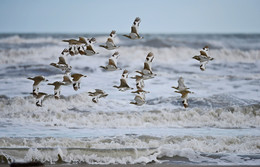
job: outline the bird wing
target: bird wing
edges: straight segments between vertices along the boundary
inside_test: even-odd
[[[59,59],[58,65],[59,64],[63,64],[67,65],[66,61],[64,57],[60,56]]]
[[[149,70],[151,73],[151,69],[149,64],[145,62],[144,65],[144,70]]]
[[[181,77],[178,81],[178,86],[180,90],[183,89],[187,88],[186,87],[184,83],[184,81]]]
[[[137,29],[135,26],[132,26],[131,29],[131,33],[133,33],[138,34]]]
[[[130,88],[125,79],[120,79],[120,86],[118,87],[125,87]]]
[[[90,45],[88,45],[87,48],[87,50],[91,50],[91,51],[95,52],[92,46]]]
[[[205,56],[208,57],[208,55],[207,51],[201,50],[200,49],[200,54]]]
[[[110,58],[109,59],[108,65],[111,65],[117,67],[117,66],[114,60]]]
[[[73,81],[78,81],[82,75],[80,74],[72,74],[71,76],[73,79]]]

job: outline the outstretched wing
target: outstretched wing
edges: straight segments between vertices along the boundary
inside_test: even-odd
[[[108,65],[114,66],[117,67],[117,66],[114,60],[110,58],[109,59]]]
[[[120,86],[118,87],[125,87],[130,88],[125,79],[120,79]]]
[[[59,64],[63,64],[67,65],[66,61],[64,57],[60,56],[59,59],[58,65]]]

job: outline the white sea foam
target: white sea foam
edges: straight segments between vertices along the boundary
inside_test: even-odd
[[[77,127],[100,128],[105,127],[109,128],[130,127],[203,127],[236,128],[260,127],[259,105],[251,105],[243,107],[235,106],[232,108],[219,107],[213,108],[208,108],[196,107],[188,109],[182,109],[177,106],[172,105],[171,101],[178,103],[178,99],[173,99],[168,103],[166,99],[162,104],[148,105],[144,107],[139,107],[131,106],[128,102],[109,99],[103,99],[99,105],[94,104],[86,93],[70,96],[64,99],[57,100],[52,97],[44,101],[43,107],[40,108],[35,105],[35,99],[32,97],[19,97],[0,101],[1,110],[0,115],[2,121],[7,120],[12,122],[35,123],[39,122],[41,123],[69,127]],[[204,103],[200,99],[197,104]],[[205,103],[212,103],[208,100],[206,100]],[[215,98],[214,103],[218,103]]]
[[[15,149],[17,153],[10,156],[11,162],[14,159],[19,159],[25,161],[38,160],[44,162],[49,162],[54,163],[58,161],[58,155],[60,156],[63,162],[84,162],[92,164],[117,164],[115,163],[124,164],[146,163],[153,162],[162,162],[160,158],[169,157],[174,159],[176,156],[188,159],[187,162],[200,163],[204,162],[209,163],[225,163],[226,161],[210,158],[219,156],[224,158],[231,153],[233,154],[233,158],[229,158],[232,163],[238,162],[236,160],[240,159],[239,165],[245,163],[245,160],[239,156],[246,155],[250,157],[250,154],[258,153],[259,137],[238,137],[212,137],[208,136],[202,137],[187,136],[179,137],[175,137],[171,136],[160,138],[149,136],[124,136],[120,137],[104,137],[91,139],[51,138],[0,138],[0,154],[5,155],[7,158]],[[250,163],[257,164],[257,158]]]

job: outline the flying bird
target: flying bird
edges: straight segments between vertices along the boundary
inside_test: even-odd
[[[152,78],[155,78],[153,77],[157,75],[153,73],[152,70],[152,62],[154,58],[154,54],[151,52],[150,51],[146,57],[144,64],[144,69],[143,67],[142,71],[135,71],[140,74],[141,74],[144,80]]]
[[[37,93],[39,94],[35,95],[36,99],[36,106],[41,107],[42,107],[42,103],[45,97],[46,95],[47,97],[47,94],[43,92],[39,92]]]
[[[178,81],[178,86],[177,87],[173,86],[171,87],[178,90],[179,91],[185,90],[186,89],[190,89],[185,86],[183,77],[180,77]]]
[[[82,74],[76,73],[71,75],[73,83],[73,87],[76,92],[78,89],[80,89],[80,82],[82,77],[88,77]]]
[[[208,62],[213,60],[215,58],[210,57],[209,54],[209,48],[210,47],[206,46],[200,50],[200,55],[196,55],[192,58],[198,60],[200,63],[200,67],[201,71],[205,71],[206,67],[206,65]]]
[[[95,104],[96,103],[98,102],[100,98],[103,98],[109,95],[107,94],[102,90],[100,89],[95,89],[95,92],[88,92],[90,97],[91,95],[93,97],[92,100]]]
[[[137,91],[137,93],[134,99],[136,101],[134,102],[130,102],[130,104],[134,104],[135,105],[140,106],[146,103],[145,98],[145,92],[141,91]]]
[[[32,77],[26,78],[34,81],[33,86],[33,95],[38,95],[39,91],[39,84],[43,81],[47,82],[48,80],[43,76],[34,76],[36,77]]]
[[[132,88],[127,84],[127,80],[126,80],[128,77],[128,71],[126,70],[124,70],[122,76],[120,80],[120,85],[118,86],[114,85],[116,86],[112,86],[119,89],[119,91],[125,91],[130,89],[134,89]]]
[[[188,99],[187,101],[188,97],[189,92],[190,93],[194,93],[192,92],[187,89],[183,89],[183,90],[176,91],[174,92],[179,93],[183,96],[181,96],[182,100],[182,103],[185,108],[189,107],[188,106]]]
[[[68,65],[64,57],[62,56],[60,56],[59,59],[58,63],[53,63],[49,64],[57,68],[62,70],[63,71],[69,71],[73,68],[72,67]]]
[[[138,34],[139,25],[141,21],[142,20],[138,17],[135,18],[137,19],[135,19],[131,28],[131,33],[130,31],[129,35],[122,35],[130,39],[140,39],[144,38],[142,37]]]
[[[65,85],[65,83],[58,81],[56,81],[52,83],[48,83],[48,85],[53,85],[54,87],[54,95],[55,99],[59,99],[60,97],[61,85]]]
[[[116,35],[116,31],[114,29],[110,34],[108,38],[107,37],[106,45],[99,45],[99,46],[104,48],[108,50],[113,50],[119,48],[119,46],[116,46],[114,43],[114,39]]]
[[[99,66],[102,68],[109,71],[121,70],[121,68],[118,68],[117,65],[117,60],[119,56],[119,52],[115,52],[109,59],[108,65],[104,66]]]

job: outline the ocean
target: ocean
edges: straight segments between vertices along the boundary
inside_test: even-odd
[[[0,34],[0,164],[15,162],[39,161],[50,164],[62,163],[67,164],[83,163],[92,164],[147,164],[152,163],[208,165],[260,165],[260,34],[142,34],[145,39],[137,40],[130,40],[118,33],[114,43],[120,47],[116,50],[119,52],[118,65],[122,70],[112,71],[105,71],[99,67],[106,65],[109,57],[116,51],[109,51],[98,46],[105,43],[109,34]],[[41,108],[35,105],[36,99],[31,95],[33,82],[27,78],[43,74],[49,81],[40,84],[40,91],[53,95],[53,87],[46,84],[62,80],[64,72],[50,65],[57,62],[62,50],[68,46],[62,39],[76,39],[80,36],[97,39],[97,43],[93,46],[99,54],[88,56],[77,55],[73,56],[67,56],[67,60],[72,67],[72,73],[80,73],[88,76],[81,80],[81,88],[75,92],[71,86],[61,86],[61,98],[57,100],[51,96],[46,97]],[[135,89],[135,80],[130,78],[136,75],[136,70],[141,70],[146,57],[149,52],[154,52],[154,59],[152,65],[153,72],[157,74],[154,78],[145,80],[145,90],[151,92],[146,94],[146,103],[140,106],[133,105],[135,95],[129,90],[122,92],[112,86],[118,85],[124,68],[129,71],[128,84]],[[192,58],[206,45],[210,46],[209,54],[215,59],[207,64],[205,72],[200,70],[198,61]],[[193,93],[188,96],[189,107],[184,109],[180,95],[171,86],[177,86],[179,77],[184,77],[184,83]],[[99,99],[98,103],[93,103],[87,92],[101,89],[108,93],[108,97]]]

